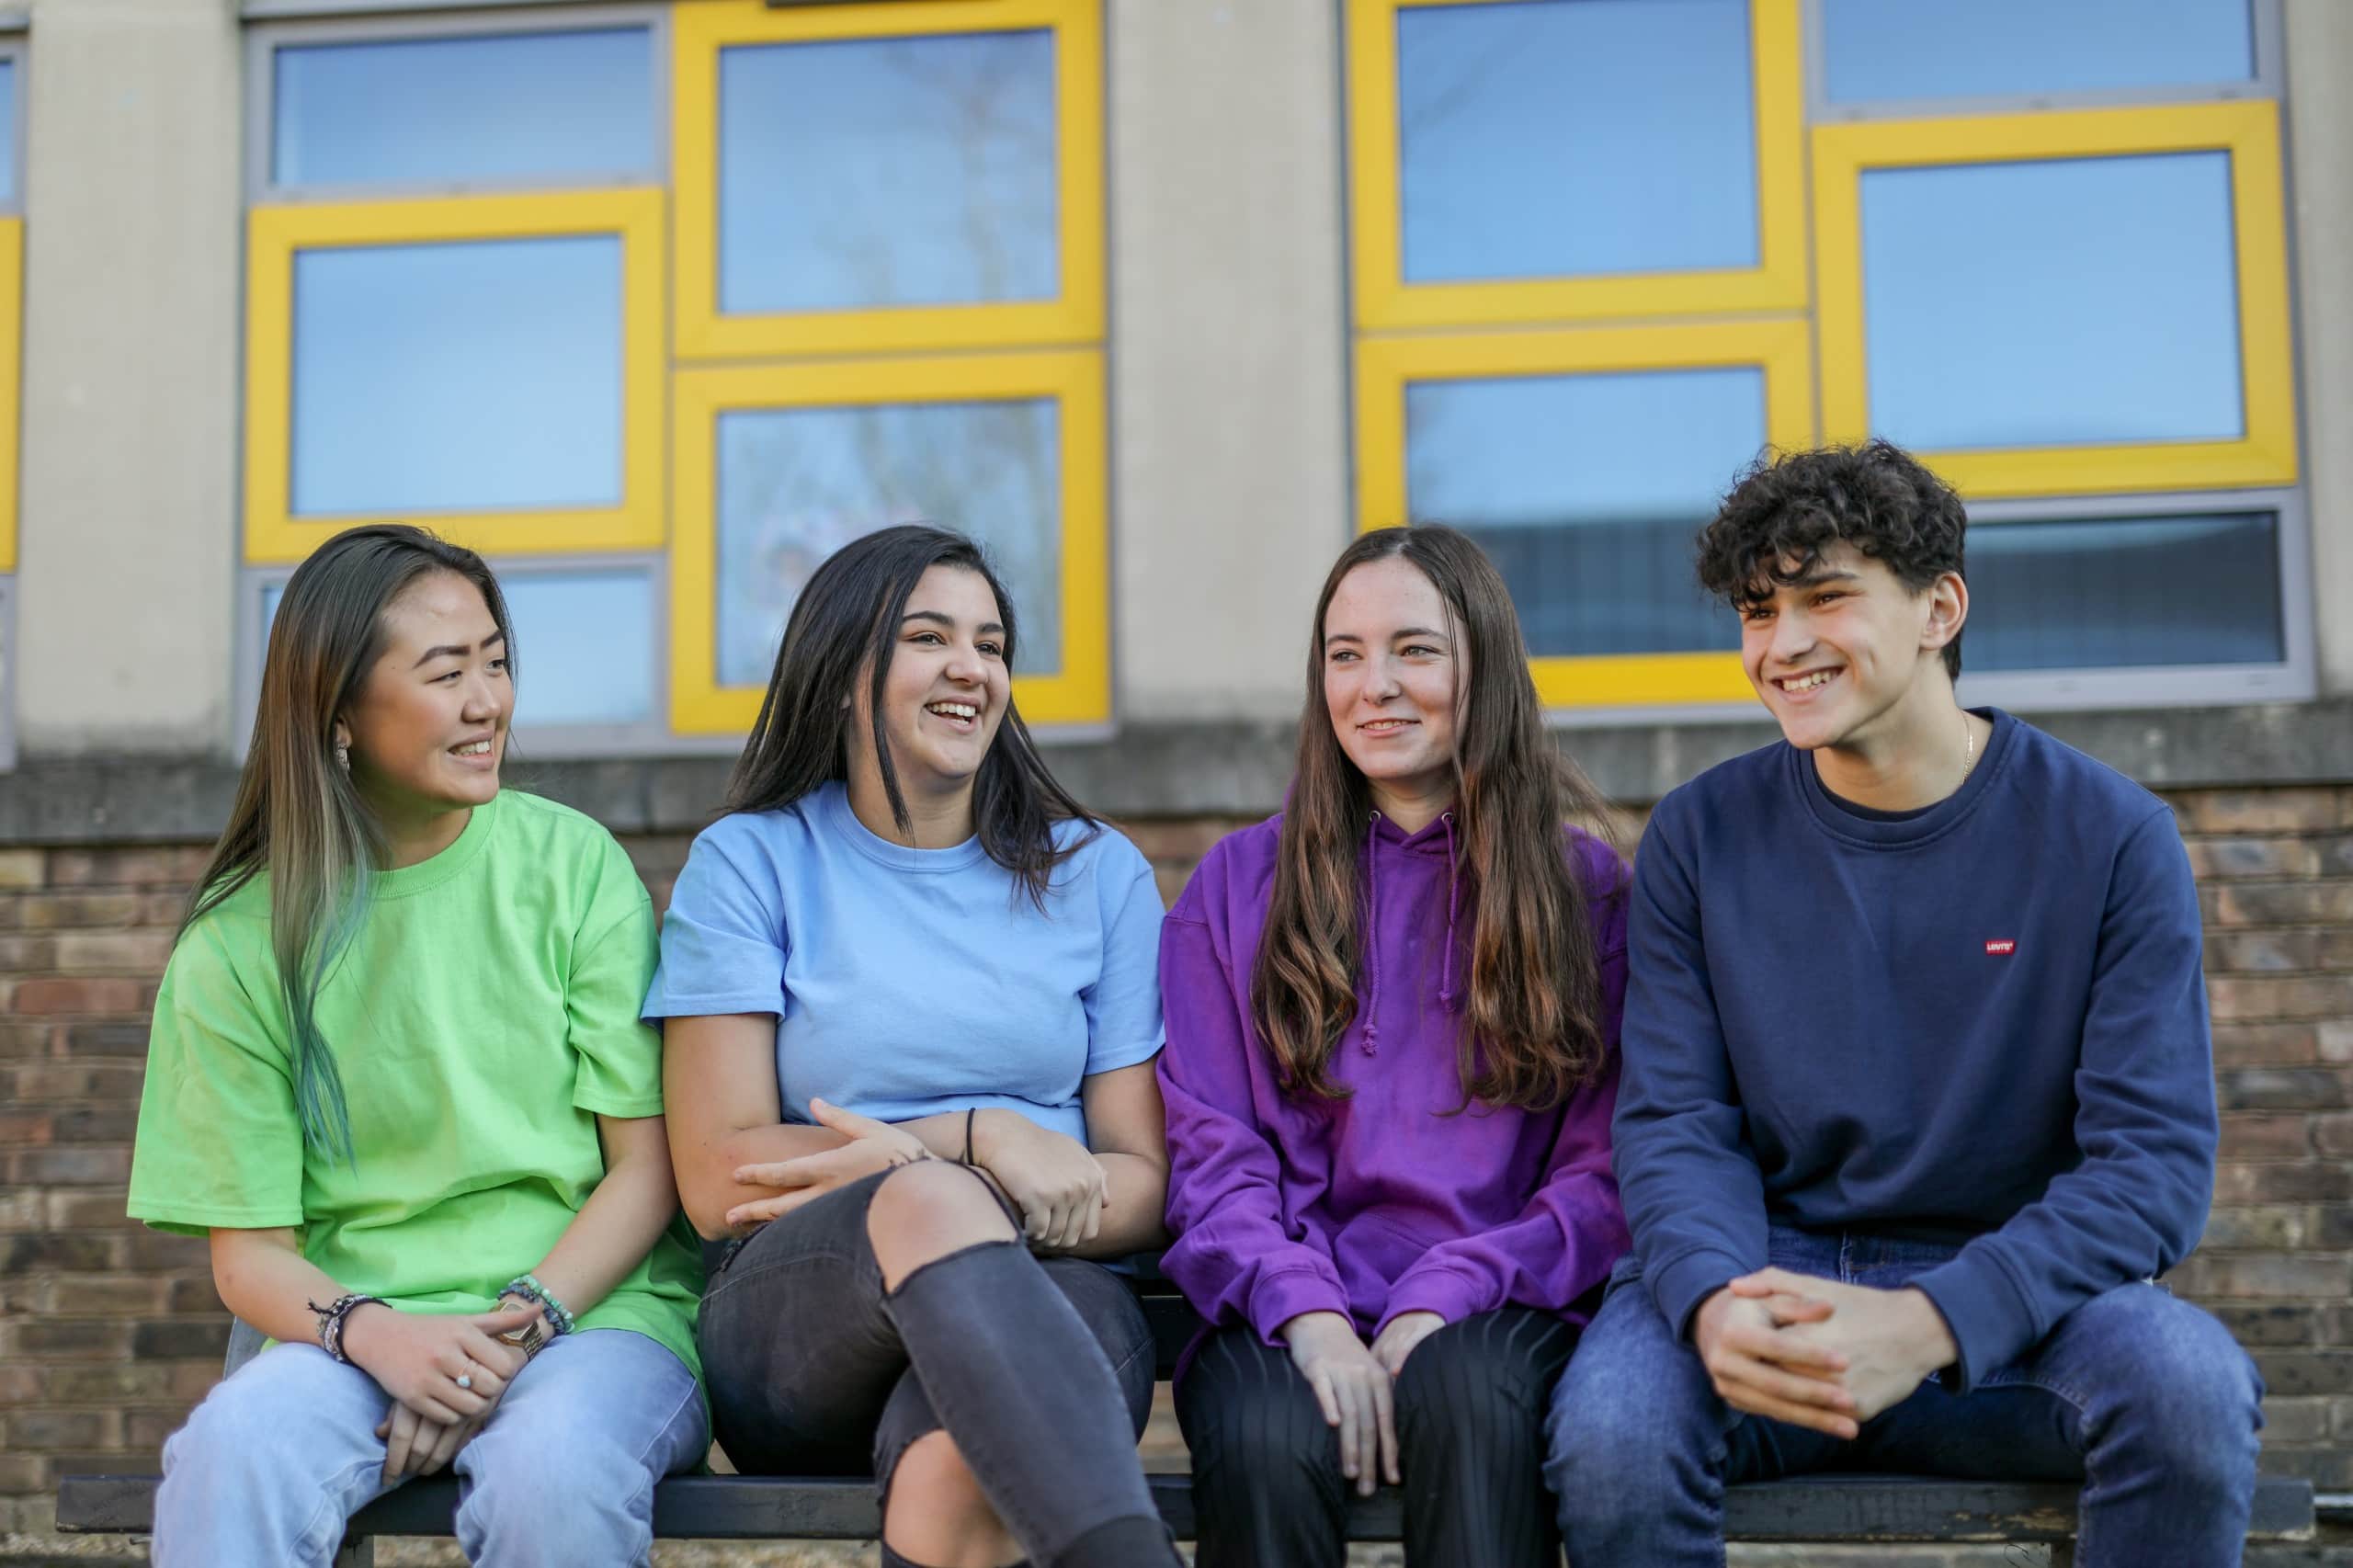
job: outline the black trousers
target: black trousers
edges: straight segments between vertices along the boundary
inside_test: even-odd
[[[867,1233],[867,1210],[886,1175],[876,1175],[825,1194],[733,1246],[707,1280],[699,1331],[717,1435],[732,1461],[745,1473],[875,1474],[884,1506],[897,1461],[915,1439],[945,1427],[1009,1528],[1040,1562],[1169,1562],[1172,1554],[1133,1448],[1149,1415],[1154,1372],[1153,1335],[1131,1291],[1117,1276],[1088,1261],[1033,1257],[1017,1241],[982,1244],[922,1266],[887,1292]]]
[[[1420,1568],[1556,1568],[1560,1551],[1552,1501],[1542,1482],[1543,1425],[1552,1387],[1574,1347],[1576,1330],[1552,1314],[1516,1307],[1477,1315],[1432,1333],[1411,1354],[1394,1388],[1404,1495],[1405,1560]],[[1222,1328],[1203,1343],[1176,1390],[1176,1412],[1192,1454],[1199,1568],[1341,1568],[1346,1557],[1344,1524],[1350,1484],[1341,1472],[1337,1438],[1287,1351],[1268,1348],[1247,1326]]]

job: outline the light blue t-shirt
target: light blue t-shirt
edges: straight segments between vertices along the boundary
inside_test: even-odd
[[[1082,1079],[1153,1059],[1164,1042],[1156,964],[1163,908],[1150,866],[1128,839],[1106,826],[1056,868],[1043,913],[974,838],[949,849],[912,849],[876,836],[857,819],[837,780],[784,810],[727,815],[697,837],[662,925],[660,962],[642,1011],[645,1019],[757,1012],[778,1015],[776,1056],[783,1119],[806,1123],[812,1096],[892,1123],[973,1107],[1008,1108],[1085,1143]],[[1065,844],[1091,830],[1066,823],[1056,831]]]

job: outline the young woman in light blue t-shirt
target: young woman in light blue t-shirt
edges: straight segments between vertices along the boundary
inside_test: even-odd
[[[1126,838],[1090,817],[1049,775],[1011,702],[1014,609],[975,545],[958,534],[909,525],[866,535],[822,564],[797,598],[757,722],[730,785],[730,813],[699,837],[676,884],[644,1014],[665,1025],[667,1124],[682,1199],[699,1233],[717,1245],[704,1299],[701,1337],[718,1436],[737,1469],[755,1473],[874,1473],[882,1494],[885,1568],[1176,1562],[1134,1454],[1154,1379],[1152,1336],[1131,1293],[1099,1263],[1160,1244],[1166,1169],[1161,1102],[1151,1062],[1163,1043],[1156,970],[1161,905],[1149,865]]]

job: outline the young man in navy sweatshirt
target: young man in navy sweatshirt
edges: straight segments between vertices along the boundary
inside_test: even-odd
[[[1637,855],[1614,1162],[1635,1244],[1554,1394],[1548,1471],[1574,1564],[1720,1566],[1725,1485],[1828,1469],[2083,1481],[2083,1568],[2236,1564],[2254,1484],[2261,1382],[2218,1322],[2151,1282],[2195,1245],[2210,1203],[2217,1130],[2196,890],[2169,808],[2120,775],[1996,710],[1962,710],[1953,696],[1966,612],[1962,507],[1952,491],[1899,449],[1881,443],[1788,455],[1747,475],[1700,539],[1701,582],[1742,615],[1744,666],[1785,740],[1712,769],[1660,801]]]

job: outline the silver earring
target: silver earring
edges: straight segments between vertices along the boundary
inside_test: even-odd
[[[337,742],[335,750],[335,759],[339,767],[348,775],[350,768],[349,749],[347,744]]]

